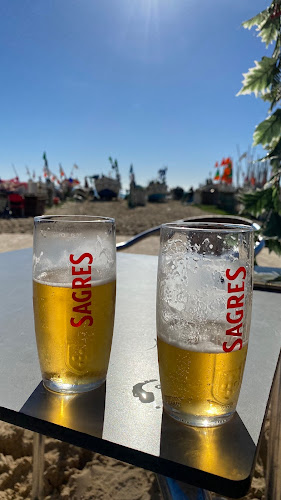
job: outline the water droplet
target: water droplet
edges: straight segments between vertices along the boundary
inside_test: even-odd
[[[137,384],[133,386],[133,396],[138,398],[142,403],[150,403],[154,401],[155,399],[153,392],[145,391],[143,388],[143,386],[151,382],[154,382],[158,380],[156,379],[151,379],[153,380],[148,380],[144,382],[138,383]]]

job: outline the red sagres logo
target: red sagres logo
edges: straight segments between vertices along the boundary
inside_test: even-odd
[[[228,327],[226,330],[226,335],[229,336],[242,337],[243,328],[244,306],[244,293],[246,273],[245,267],[240,267],[231,275],[231,269],[226,269],[226,277],[229,281],[227,284],[227,291],[229,295],[227,302],[227,310],[226,319],[228,323]],[[223,350],[226,352],[231,352],[239,345],[238,349],[241,350],[243,345],[242,338],[238,338],[231,342],[230,346],[228,341],[223,343]],[[238,280],[235,285],[230,282]]]
[[[92,326],[93,320],[91,309],[91,299],[92,295],[91,288],[91,265],[93,261],[93,256],[89,253],[83,253],[78,259],[74,259],[74,254],[70,255],[69,259],[72,264],[72,274],[73,278],[72,283],[72,290],[73,288],[72,298],[74,302],[72,310],[74,316],[69,320],[72,327],[80,327],[84,322],[88,322],[88,326]],[[77,267],[84,259],[88,259],[88,267],[84,269],[83,267]]]

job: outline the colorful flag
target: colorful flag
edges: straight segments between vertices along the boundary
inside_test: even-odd
[[[218,181],[219,179],[220,181],[220,172],[218,168],[214,177],[214,180]]]
[[[46,152],[43,153],[43,158],[45,163],[45,167],[49,168],[48,167],[48,160],[47,162]]]
[[[50,177],[50,172],[48,166],[45,164],[43,168],[43,174],[45,178]]]
[[[65,177],[65,173],[64,172],[61,164],[59,164],[60,175],[61,177]]]
[[[48,161],[47,159],[46,152],[43,153],[43,158],[45,163],[44,164],[43,170],[43,174],[45,178],[50,177],[50,173],[48,165]]]
[[[232,162],[231,158],[227,157],[229,158],[224,159],[224,163],[225,167],[223,172],[221,180],[227,184],[232,184]]]

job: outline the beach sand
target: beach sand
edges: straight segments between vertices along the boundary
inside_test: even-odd
[[[85,500],[91,499],[104,500],[158,500],[162,499],[154,473],[124,463],[65,443],[51,438],[47,438],[45,448],[44,489],[46,499]],[[146,207],[139,207],[130,211],[124,202],[82,203],[67,202],[61,207],[56,207],[48,213],[63,214],[84,214],[111,216],[116,218],[117,234],[117,241],[125,241],[135,234],[158,224],[207,213],[195,207],[182,205],[178,202],[171,202],[163,204],[151,204]],[[32,447],[33,433],[0,421],[0,500],[18,500],[30,498],[32,479]],[[33,219],[1,219],[0,224],[0,252],[32,247]],[[263,500],[265,484],[264,475],[266,460],[268,425],[267,420],[250,492],[244,499],[251,500]],[[157,255],[159,248],[159,237],[152,236],[125,250],[127,252]],[[264,250],[258,256],[258,265],[281,267],[281,258]]]

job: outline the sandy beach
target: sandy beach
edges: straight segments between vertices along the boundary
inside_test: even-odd
[[[158,500],[162,499],[154,474],[116,460],[72,446],[54,439],[46,438],[44,485],[46,499],[54,499],[143,500]],[[206,213],[196,207],[183,205],[173,201],[163,204],[154,204],[129,210],[125,201],[107,202],[91,202],[77,203],[70,201],[61,206],[55,207],[45,213],[59,214],[85,214],[109,216],[116,218],[117,241],[125,241],[133,235],[162,223],[195,216]],[[32,479],[32,445],[33,433],[0,421],[0,500],[18,500],[30,498]],[[32,246],[33,218],[0,220],[0,252],[11,251]],[[246,499],[264,499],[264,472],[266,457],[268,427],[267,423],[251,489]],[[154,255],[158,255],[159,241],[158,236],[151,236],[126,251]],[[281,258],[264,250],[258,257],[258,265],[281,267]]]

